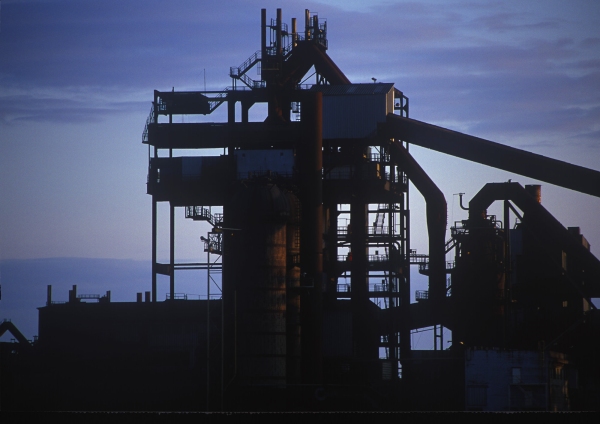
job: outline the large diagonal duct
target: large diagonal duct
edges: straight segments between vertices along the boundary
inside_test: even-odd
[[[349,80],[345,75],[327,54],[317,44],[307,41],[302,41],[292,50],[291,54],[284,63],[281,78],[281,84],[286,87],[293,88],[301,81],[313,65],[316,71],[321,75],[332,85],[350,84]]]
[[[411,119],[389,114],[386,123],[381,128],[385,134],[416,145],[521,175],[595,196],[600,197],[600,172],[504,145]]]

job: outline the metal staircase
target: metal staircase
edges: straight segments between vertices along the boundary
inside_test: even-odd
[[[245,85],[252,89],[259,88],[266,88],[266,82],[261,80],[254,80],[247,75],[248,71],[261,62],[261,50],[258,50],[239,66],[237,67],[230,67],[230,71],[229,76],[233,79],[242,81]]]
[[[379,206],[378,204],[378,211],[377,209],[376,219],[374,223],[374,234],[382,235],[384,232],[385,210],[386,211],[388,206],[384,204],[380,204]]]
[[[223,217],[223,213],[217,213],[213,214],[210,210],[201,206],[185,206],[185,217],[192,219],[196,221],[205,221],[209,222],[213,226],[218,226],[222,223]]]

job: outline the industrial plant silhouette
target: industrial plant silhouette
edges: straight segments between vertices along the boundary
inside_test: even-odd
[[[448,224],[445,197],[408,151],[412,144],[600,197],[600,172],[562,162],[410,119],[408,98],[391,83],[352,84],[327,54],[327,23],[305,11],[303,32],[283,22],[281,9],[271,21],[263,8],[261,16],[261,48],[239,66],[230,68],[233,85],[222,91],[156,91],[142,140],[149,148],[147,192],[152,198],[152,280],[148,292],[138,294],[138,302],[111,302],[110,291],[103,296],[79,294],[75,285],[64,303],[55,302],[49,286],[46,306],[39,307],[39,337],[33,344],[22,338],[14,324],[5,322],[0,329],[14,333],[18,342],[1,344],[1,409],[6,410],[161,410],[210,411],[597,410],[600,403],[600,316],[590,299],[600,296],[600,263],[577,228],[565,228],[541,205],[540,185],[524,187],[515,182],[488,183],[468,202],[469,219]],[[186,218],[210,223],[212,230],[203,238],[207,262],[179,263],[175,261],[175,216],[183,209]],[[425,200],[429,253],[411,250],[409,180]],[[206,298],[192,299],[177,293],[176,270],[205,269],[210,283]],[[227,108],[226,123],[174,123],[173,115],[209,115],[219,108]],[[433,328],[434,350],[414,350],[411,345],[411,330]],[[157,262],[158,224],[169,225],[170,263]],[[429,279],[429,290],[416,292],[416,303],[411,303],[411,265]],[[249,122],[249,110],[260,103],[267,106],[264,122]],[[487,210],[494,201],[504,202],[503,217],[489,216]],[[159,275],[169,278],[167,299],[158,298]],[[169,204],[169,222],[158,222],[158,203]],[[452,341],[443,340],[443,328],[452,330]],[[259,81],[248,76],[251,69],[259,69]],[[314,70],[315,84],[305,84]]]

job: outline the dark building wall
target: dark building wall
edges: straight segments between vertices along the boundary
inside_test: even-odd
[[[206,380],[207,352],[206,348],[207,318],[206,301],[175,300],[157,303],[90,303],[74,302],[40,308],[40,333],[34,376],[34,409],[57,410],[204,410],[206,401]],[[220,403],[220,379],[221,301],[211,301],[210,337],[211,341],[210,367],[215,370],[211,375],[211,398],[215,405]]]

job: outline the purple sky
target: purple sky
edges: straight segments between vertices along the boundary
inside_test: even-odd
[[[600,2],[583,0],[455,1],[365,1],[353,0],[286,2],[236,0],[219,2],[167,1],[4,0],[0,6],[0,259],[67,257],[106,258],[150,260],[151,200],[145,193],[148,149],[141,142],[141,135],[155,90],[203,90],[205,73],[207,90],[229,86],[228,67],[239,65],[260,47],[260,8],[267,8],[268,18],[275,18],[276,7],[282,7],[285,22],[302,17],[306,7],[328,21],[329,54],[352,82],[392,82],[410,98],[410,117],[600,171]],[[447,197],[449,222],[466,218],[454,193],[465,192],[467,201],[488,182],[513,180],[525,185],[536,181],[412,146],[411,151]],[[580,226],[596,255],[600,254],[600,199],[543,183],[542,202],[564,226]],[[178,258],[197,258],[201,251],[199,238],[208,228],[183,220],[183,210],[178,210]],[[412,191],[413,247],[427,252],[423,202],[416,191]],[[166,233],[161,230],[159,259],[167,259]]]

